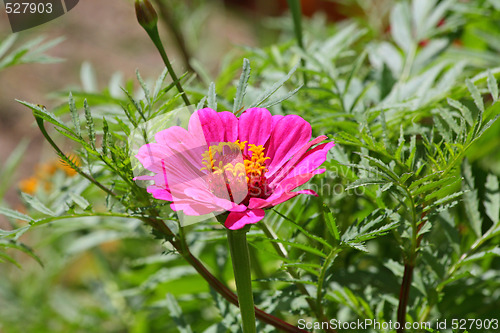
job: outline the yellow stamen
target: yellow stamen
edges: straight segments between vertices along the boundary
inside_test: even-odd
[[[211,171],[215,174],[219,175],[225,172],[227,172],[235,177],[246,177],[246,182],[249,183],[254,178],[259,178],[265,174],[268,170],[266,167],[266,161],[270,157],[264,157],[264,152],[265,148],[262,145],[248,144],[248,150],[252,155],[248,157],[245,156],[243,163],[237,163],[233,164],[229,163],[224,164],[222,160],[217,160],[216,154],[223,155],[225,146],[231,148],[229,149],[239,148],[243,154],[247,145],[247,141],[241,142],[237,139],[235,142],[231,143],[222,142],[215,146],[210,146],[202,155],[202,164],[205,166],[199,170]]]

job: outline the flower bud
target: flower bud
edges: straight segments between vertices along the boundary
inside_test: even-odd
[[[136,15],[139,23],[144,29],[148,30],[156,27],[158,20],[158,16],[154,8],[149,0],[136,0],[135,5]]]

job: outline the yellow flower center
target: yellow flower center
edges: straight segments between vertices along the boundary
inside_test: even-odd
[[[246,180],[249,196],[254,197],[262,197],[266,195],[267,189],[267,182],[264,174],[269,170],[266,167],[266,162],[269,158],[264,155],[265,148],[261,145],[247,144],[247,141],[243,142],[237,140],[234,142],[222,142],[216,145],[212,146],[202,154],[202,164],[205,166],[199,170],[206,170],[210,172],[214,175],[224,177],[226,186],[233,184],[233,182]],[[245,149],[248,145],[248,154],[245,154]]]

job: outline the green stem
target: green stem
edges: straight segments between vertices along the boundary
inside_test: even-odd
[[[148,35],[153,42],[160,54],[164,63],[165,64],[170,75],[177,88],[183,99],[183,100],[187,107],[191,104],[172,66],[165,51],[158,32],[157,25],[152,26],[154,27],[145,28]]]
[[[172,34],[177,44],[183,59],[188,71],[195,72],[195,71],[191,65],[190,62],[191,57],[186,44],[185,39],[179,26],[178,22],[169,8],[165,5],[164,1],[156,0],[156,3],[159,9],[159,13],[163,21]]]
[[[255,313],[252,290],[251,278],[250,259],[246,234],[249,228],[244,228],[237,230],[227,230],[227,236],[232,260],[233,268],[242,320],[243,332],[246,333],[256,333]]]
[[[52,139],[47,132],[44,126],[44,120],[39,116],[35,113],[33,113],[38,126],[42,134],[63,161],[66,163],[74,170],[79,174],[100,188],[108,194],[108,195],[115,196],[117,195],[112,191],[99,182],[90,175],[86,173],[80,168],[68,157],[61,150]]]

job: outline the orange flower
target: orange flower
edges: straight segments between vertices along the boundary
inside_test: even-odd
[[[36,191],[38,184],[39,180],[35,177],[33,176],[26,179],[21,180],[18,185],[20,190],[28,194],[33,195]]]

